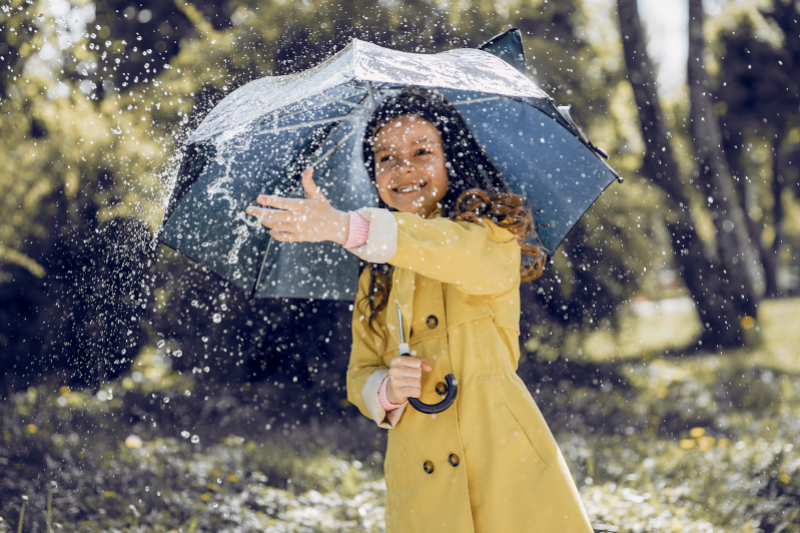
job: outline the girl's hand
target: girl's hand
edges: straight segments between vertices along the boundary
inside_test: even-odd
[[[397,356],[390,361],[389,378],[387,385],[387,396],[390,402],[397,404],[402,404],[409,398],[419,398],[421,394],[421,382],[422,372],[430,372],[432,368],[425,359],[411,356]]]
[[[313,180],[313,168],[308,168],[302,173],[302,184],[308,199],[289,198],[261,195],[256,199],[260,205],[275,208],[270,209],[253,206],[248,206],[245,213],[259,218],[260,223],[269,228],[271,237],[282,242],[311,242],[330,241],[345,245],[349,231],[349,214],[333,208]]]

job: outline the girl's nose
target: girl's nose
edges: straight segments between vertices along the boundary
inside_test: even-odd
[[[399,158],[398,161],[398,167],[401,172],[408,172],[413,171],[414,167],[413,163],[411,161],[404,158]]]

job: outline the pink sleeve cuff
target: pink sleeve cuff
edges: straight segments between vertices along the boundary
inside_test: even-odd
[[[387,412],[393,411],[401,407],[407,403],[407,401],[400,404],[396,404],[392,402],[388,399],[387,393],[388,381],[388,376],[383,379],[379,388],[378,394],[378,398],[382,408]]]
[[[350,210],[349,215],[349,231],[348,238],[344,246],[348,249],[358,248],[366,244],[368,240],[370,223],[358,213]]]

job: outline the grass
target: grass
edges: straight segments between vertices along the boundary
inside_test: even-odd
[[[530,360],[520,369],[550,424],[572,471],[597,531],[640,532],[800,532],[800,330],[794,323],[800,312],[800,299],[765,303],[758,318],[759,335],[749,348],[717,354],[656,356],[681,322],[677,317],[624,315],[621,329],[607,355],[589,348],[598,338],[583,338],[568,364],[557,373],[531,375],[532,369],[548,368],[549,362]],[[231,434],[214,442],[194,441],[193,435],[174,436],[165,423],[133,434],[126,418],[132,405],[148,411],[151,420],[166,409],[162,398],[171,396],[170,409],[192,404],[194,382],[169,371],[169,360],[151,348],[140,353],[135,372],[96,391],[76,391],[44,385],[21,391],[0,406],[0,532],[27,531],[131,532],[382,531],[385,494],[380,453],[351,452],[335,447],[301,445],[307,435],[297,431],[293,440]],[[326,435],[360,431],[354,414],[353,426],[328,425]]]

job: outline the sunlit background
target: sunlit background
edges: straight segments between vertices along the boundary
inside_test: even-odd
[[[385,434],[345,401],[344,375],[349,355],[349,302],[256,299],[155,241],[187,136],[223,96],[255,78],[304,71],[341,49],[354,37],[404,51],[427,53],[478,45],[512,26],[523,31],[529,76],[562,105],[572,105],[576,119],[626,181],[610,186],[552,257],[544,277],[523,287],[521,375],[542,410],[573,472],[596,531],[800,532],[800,266],[800,3],[787,0],[639,0],[603,0],[394,1],[186,0],[0,0],[0,412],[0,531],[383,531],[385,488],[382,471]],[[704,21],[688,16],[702,4]]]

